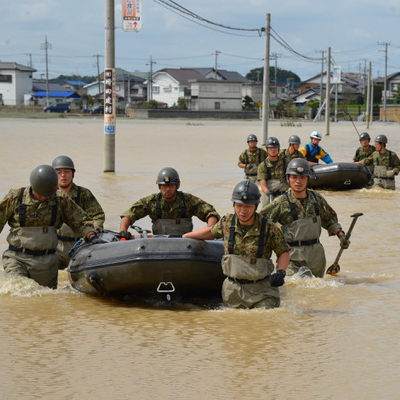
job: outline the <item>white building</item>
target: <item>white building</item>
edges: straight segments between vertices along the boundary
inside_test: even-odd
[[[12,62],[0,62],[0,105],[8,105],[12,106],[24,104],[24,95],[28,93],[32,93],[32,74],[37,70]]]
[[[242,108],[242,84],[249,81],[238,73],[224,70],[215,70],[211,68],[189,68],[173,69],[167,68],[156,72],[152,78],[152,99],[161,103],[165,103],[170,107],[178,104],[178,99],[183,97],[188,108],[197,111],[221,110],[228,111],[240,111]]]

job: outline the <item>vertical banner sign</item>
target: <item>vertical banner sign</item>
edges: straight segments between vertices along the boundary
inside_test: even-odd
[[[127,32],[140,32],[142,25],[142,21],[141,0],[123,0],[123,6],[122,10],[123,14],[123,30]]]
[[[337,84],[341,83],[341,67],[339,66],[334,66],[333,69],[333,83]]]
[[[116,79],[115,74],[115,69],[111,68],[104,70],[104,134],[115,134],[116,120],[116,110],[115,83]]]

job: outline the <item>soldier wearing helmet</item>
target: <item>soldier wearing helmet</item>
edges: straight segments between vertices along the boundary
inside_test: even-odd
[[[289,252],[290,248],[283,238],[282,232],[275,224],[263,217],[256,211],[260,200],[260,194],[257,185],[247,180],[238,183],[233,190],[232,198],[234,213],[225,215],[212,227],[207,227],[185,234],[185,238],[203,239],[224,238],[225,254],[222,260],[222,269],[227,278],[223,281],[222,292],[222,297],[225,305],[232,308],[274,308],[280,306],[280,296],[278,287],[283,285],[287,265],[289,261]],[[277,258],[276,270],[271,259],[272,251],[276,254]]]
[[[324,248],[320,242],[321,228],[325,228],[330,236],[337,235],[342,248],[348,248],[350,243],[347,239],[337,219],[337,215],[320,193],[306,188],[312,172],[311,168],[306,160],[297,158],[290,161],[286,173],[290,188],[287,192],[262,209],[260,213],[265,216],[280,224],[286,241],[291,246],[288,276],[299,272],[321,278],[325,275],[326,262]]]
[[[361,146],[356,151],[354,158],[353,156],[353,161],[356,162],[363,160],[363,159],[368,157],[376,150],[374,146],[369,144],[371,139],[369,133],[365,132],[363,132],[359,135],[359,139]]]
[[[320,159],[321,160],[328,164],[333,163],[333,161],[329,154],[322,148],[319,144],[322,138],[322,133],[317,131],[313,131],[310,135],[310,142],[303,147],[300,148],[300,151],[306,159],[310,165],[317,165]]]
[[[57,189],[58,178],[55,169],[49,165],[40,165],[31,172],[30,179],[30,186],[17,189],[11,189],[0,203],[0,233],[7,223],[11,228],[7,238],[10,247],[4,252],[2,261],[4,269],[7,274],[24,276],[34,280],[41,285],[53,288],[57,287],[58,268],[56,251],[57,243],[57,230],[65,223],[73,230],[76,235],[94,243],[99,240],[94,230],[91,218],[67,195]]]
[[[284,156],[287,164],[293,159],[296,158],[304,158],[303,154],[299,151],[300,146],[301,142],[300,137],[296,135],[291,135],[288,140],[288,148],[280,152],[280,156]]]
[[[180,186],[180,178],[178,173],[174,168],[166,167],[161,170],[158,174],[156,182],[159,188],[160,192],[143,198],[134,203],[130,208],[121,215],[120,230],[120,235],[126,239],[130,239],[131,235],[127,230],[135,221],[147,216],[151,217],[152,223],[152,230],[155,235],[180,235],[193,230],[193,226],[192,217],[194,216],[207,223],[208,226],[212,226],[219,220],[220,216],[212,205],[193,195],[178,190]]]
[[[90,190],[82,186],[76,185],[73,180],[75,175],[75,166],[73,161],[69,156],[61,155],[55,158],[52,163],[53,168],[57,171],[58,177],[58,188],[68,195],[92,218],[95,228],[102,229],[105,219],[105,214],[100,204]],[[69,252],[78,239],[72,230],[65,224],[57,231],[58,240],[57,253],[59,263],[59,269],[63,269],[67,267],[70,259]]]
[[[358,164],[373,168],[374,186],[386,189],[395,190],[395,176],[399,175],[400,167],[400,160],[396,153],[386,148],[388,141],[387,136],[380,134],[375,137],[374,145],[376,149],[369,157],[357,162]]]
[[[254,182],[257,182],[257,173],[258,165],[267,158],[267,154],[265,150],[257,146],[258,140],[256,135],[250,134],[247,138],[248,148],[243,151],[240,155],[238,165],[239,167],[244,169],[245,179],[248,179]]]
[[[260,184],[263,194],[262,201],[262,205],[268,204],[270,202],[276,197],[283,193],[288,189],[288,185],[285,179],[285,172],[287,164],[286,158],[280,153],[280,144],[278,139],[274,137],[269,137],[266,145],[268,157],[259,165],[257,178]]]

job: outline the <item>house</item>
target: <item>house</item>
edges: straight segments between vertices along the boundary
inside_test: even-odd
[[[115,71],[116,83],[115,89],[117,100],[126,104],[135,103],[139,101],[147,101],[147,87],[143,74],[147,75],[147,73],[132,73],[116,67]],[[103,100],[104,96],[104,82],[103,77],[104,73],[99,75],[100,81],[93,82],[84,86],[85,93],[98,100]]]
[[[80,95],[76,91],[72,91],[64,86],[57,83],[48,82],[48,95],[50,104],[59,103],[64,103],[68,102],[72,103],[81,100]],[[47,104],[47,82],[43,80],[34,80],[31,87],[29,91],[34,104],[43,106]]]
[[[330,79],[331,89],[331,97],[332,101],[335,97],[335,90],[337,89],[338,97],[337,95],[338,101],[353,99],[363,95],[363,85],[362,80],[356,79],[355,74],[346,73],[342,73],[339,83],[334,82],[332,74]],[[298,106],[304,106],[307,102],[315,100],[319,101],[321,96],[321,74],[320,74],[300,83],[299,94],[293,97],[293,103]],[[327,73],[325,72],[322,77],[322,100],[324,100],[326,96]]]
[[[67,80],[61,85],[70,91],[76,92],[80,95],[82,96],[84,93],[84,87],[87,83],[82,81],[76,80]]]
[[[166,103],[170,107],[178,104],[178,99],[183,98],[188,108],[195,111],[210,110],[240,111],[242,108],[242,85],[249,81],[238,73],[233,71],[221,70],[216,70],[212,68],[182,68],[178,69],[166,68],[158,71],[152,76],[152,99],[162,103]]]
[[[386,77],[386,100],[392,101],[395,97],[400,86],[400,72],[396,72]],[[374,84],[381,84],[383,87],[385,78],[384,77],[381,77],[374,79]],[[384,94],[382,90],[382,103]]]
[[[14,62],[0,62],[0,105],[8,105],[12,106],[24,104],[24,94],[32,92],[32,74],[37,71],[32,68],[18,64]]]

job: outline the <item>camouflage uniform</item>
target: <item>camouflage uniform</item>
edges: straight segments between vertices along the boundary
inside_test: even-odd
[[[260,214],[256,213],[255,223],[250,226],[241,225],[236,219],[234,231],[233,255],[242,259],[241,268],[236,268],[236,272],[231,269],[229,273],[227,267],[224,263],[230,255],[229,248],[230,229],[234,214],[228,214],[221,218],[221,220],[211,228],[211,232],[214,238],[224,238],[225,255],[222,264],[224,273],[227,277],[223,283],[222,294],[224,302],[227,306],[235,308],[248,308],[259,307],[272,308],[280,306],[280,300],[279,289],[275,287],[271,287],[269,278],[274,269],[273,262],[270,260],[273,250],[278,257],[285,252],[290,250],[290,246],[285,242],[281,230],[274,224],[270,221],[267,221],[265,230],[266,234],[261,259],[264,263],[259,266],[259,270],[255,272],[253,267],[260,258],[257,258],[261,226],[263,218]]]
[[[245,175],[245,179],[248,179],[254,182],[257,182],[257,172],[259,164],[267,158],[267,153],[264,149],[257,147],[254,152],[249,149],[244,150],[240,155],[238,164],[246,164],[246,167],[244,169]],[[249,163],[253,167],[248,167]]]
[[[176,199],[172,202],[168,202],[162,197],[161,193],[153,194],[139,200],[132,205],[130,209],[124,212],[121,217],[126,217],[130,220],[130,224],[146,216],[150,217],[153,222],[153,234],[183,234],[193,230],[192,217],[195,216],[205,222],[213,216],[219,219],[220,217],[214,207],[203,200],[191,194],[185,193],[178,191]]]
[[[395,152],[386,149],[386,152],[382,154],[378,151],[373,152],[370,156],[360,161],[360,164],[367,166],[372,166],[374,175],[374,186],[381,187],[381,188],[395,190],[395,178],[386,176],[388,171],[393,170],[395,175],[398,175],[400,170],[400,162],[399,158]]]
[[[290,262],[287,271],[289,275],[297,272],[301,266],[307,266],[316,277],[323,277],[325,272],[326,262],[323,245],[319,242],[319,237],[321,233],[321,227],[327,230],[330,235],[334,235],[334,231],[341,228],[336,213],[322,196],[322,195],[315,191],[307,189],[307,197],[304,199],[297,199],[292,193],[292,189],[289,189],[287,193],[279,197],[260,211],[261,214],[282,225],[282,229],[285,239],[292,248],[290,254]]]
[[[95,227],[102,228],[105,218],[104,212],[101,206],[90,190],[81,186],[77,186],[73,182],[71,188],[68,194],[75,202],[78,205],[87,213],[92,220]],[[67,267],[70,259],[69,252],[78,238],[66,224],[64,224],[57,232],[58,242],[57,249],[58,263],[59,269],[63,269]]]
[[[57,243],[56,229],[60,229],[64,222],[70,226],[78,237],[85,237],[87,233],[94,230],[92,221],[86,213],[67,195],[59,189],[55,195],[44,201],[37,200],[32,194],[31,187],[26,187],[21,197],[21,189],[11,189],[0,203],[0,233],[7,222],[11,228],[7,240],[10,247],[3,253],[3,266],[6,273],[25,276],[34,280],[43,286],[56,287],[58,274],[56,249]]]
[[[287,159],[280,154],[278,156],[278,161],[272,162],[267,158],[259,165],[257,179],[258,181],[265,180],[268,188],[267,197],[263,194],[262,201],[262,205],[268,204],[271,201],[276,197],[285,192],[289,187],[289,186],[286,180],[286,168],[288,164]]]
[[[353,161],[356,162],[360,161],[368,157],[375,151],[376,151],[375,147],[371,145],[370,144],[367,151],[366,151],[362,148],[364,147],[359,147],[356,151],[354,158],[353,156]]]
[[[287,165],[292,159],[299,158],[305,158],[303,154],[298,150],[296,150],[292,153],[294,154],[290,154],[288,149],[284,150],[281,150],[279,154],[279,158],[284,157],[285,157],[286,163]]]

